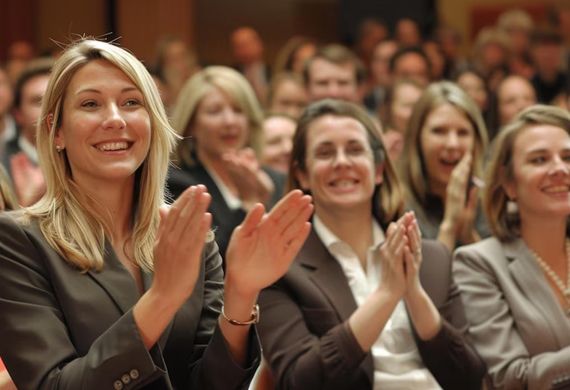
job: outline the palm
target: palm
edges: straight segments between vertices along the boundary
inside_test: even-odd
[[[285,273],[309,233],[310,225],[307,221],[312,211],[310,197],[302,195],[301,191],[292,191],[279,202],[271,212],[265,215],[263,206],[259,204],[250,211],[242,224],[236,228],[232,236],[228,247],[226,264],[227,274],[238,281],[237,285],[253,292],[257,292],[273,283]]]

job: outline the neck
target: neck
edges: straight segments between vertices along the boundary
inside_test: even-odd
[[[372,229],[372,220],[371,205],[366,206],[362,206],[360,211],[353,208],[349,210],[336,210],[332,212],[326,212],[315,205],[315,212],[327,228],[341,240],[349,245],[358,255],[362,264],[365,268],[366,262],[366,254],[369,247],[373,244]]]
[[[533,218],[531,222],[521,214],[521,235],[527,246],[535,252],[546,262],[550,264],[560,261],[566,262],[566,251],[565,247],[566,235],[566,227],[567,223],[566,218],[554,219],[556,218]]]
[[[132,230],[132,214],[134,183],[134,175],[120,183],[105,181],[84,183],[78,182],[78,186],[86,191],[91,198],[95,200],[97,210],[102,217],[107,220],[110,230],[111,240],[115,243],[123,242],[129,237]]]

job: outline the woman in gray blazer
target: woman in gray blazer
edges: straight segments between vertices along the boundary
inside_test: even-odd
[[[310,105],[301,118],[295,135],[289,179],[291,188],[300,188],[313,196],[315,207],[312,232],[286,275],[260,295],[260,304],[264,312],[259,328],[263,350],[279,389],[370,389],[375,388],[420,389],[480,389],[485,367],[478,355],[462,336],[466,322],[458,292],[451,279],[451,256],[443,245],[435,241],[422,241],[415,217],[411,212],[402,215],[403,202],[398,181],[376,126],[365,112],[354,104],[332,100],[324,100]]]
[[[262,204],[254,206],[229,243],[225,280],[221,266],[222,262],[210,228],[211,215],[206,211],[211,198],[204,186],[192,186],[169,208],[164,207],[164,190],[168,161],[176,136],[169,125],[155,85],[142,64],[135,57],[117,46],[93,40],[82,40],[68,48],[57,61],[44,97],[37,137],[38,150],[47,185],[47,193],[35,206],[0,216],[0,353],[18,389],[231,389],[244,387],[253,373],[260,354],[253,325],[260,316],[255,304],[258,292],[282,275],[309,232],[310,198],[298,191],[289,195],[266,216]]]
[[[539,105],[526,109],[499,133],[489,165],[483,203],[494,237],[456,250],[454,263],[454,277],[461,290],[473,342],[489,369],[489,389],[555,389],[570,388],[570,241],[568,237],[568,217],[570,213],[570,113],[558,108]]]

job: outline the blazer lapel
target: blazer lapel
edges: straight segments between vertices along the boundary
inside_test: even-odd
[[[117,306],[123,314],[130,310],[134,304],[138,301],[139,297],[136,285],[134,280],[126,268],[121,264],[114,251],[110,243],[106,240],[105,247],[105,262],[103,270],[99,272],[91,270],[87,272],[89,276],[93,278],[108,294],[111,299]]]
[[[542,270],[535,260],[533,255],[522,239],[520,238],[512,242],[502,244],[505,255],[509,261],[509,269],[512,276],[518,285],[521,292],[525,294],[528,300],[532,302],[536,309],[541,312],[542,317],[547,325],[551,329],[551,334],[541,334],[540,339],[541,344],[549,344],[554,346],[558,349],[570,344],[570,334],[568,324],[568,319],[561,308],[555,295],[551,289],[544,275]]]
[[[299,263],[304,267],[310,270],[309,277],[322,291],[339,316],[341,322],[347,319],[356,310],[357,306],[347,280],[337,260],[329,253],[320,240],[314,230],[312,230],[303,249],[299,255]]]
[[[335,309],[340,322],[347,320],[357,308],[357,305],[345,275],[339,263],[330,253],[325,247],[312,228],[311,232],[298,256],[298,261],[300,265],[308,270],[309,277],[317,287],[321,290],[328,300],[331,307]],[[374,368],[371,353],[368,353],[361,366],[365,372],[370,382],[373,383],[373,376]]]

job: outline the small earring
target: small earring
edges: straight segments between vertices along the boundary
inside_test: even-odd
[[[511,215],[515,215],[518,214],[518,210],[519,211],[517,202],[514,200],[508,200],[506,203],[506,210],[507,214]]]
[[[57,153],[60,153],[63,149],[63,147],[59,145],[57,145],[55,146]]]

